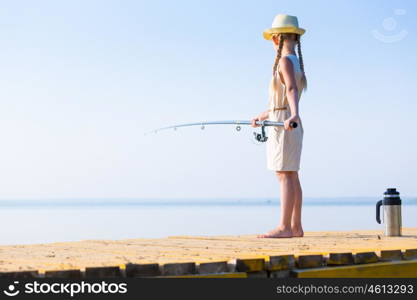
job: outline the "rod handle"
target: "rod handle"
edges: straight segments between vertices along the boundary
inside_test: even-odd
[[[291,122],[290,125],[290,127],[294,129],[298,127],[298,123],[296,122]]]

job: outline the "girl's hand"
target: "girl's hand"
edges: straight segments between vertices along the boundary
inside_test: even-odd
[[[258,125],[254,122],[261,121],[263,121],[268,119],[269,115],[269,110],[266,111],[261,113],[257,116],[253,118],[252,118],[251,122],[251,126],[255,128],[255,127],[259,127],[262,125]]]
[[[290,126],[290,124],[294,122],[295,122],[299,125],[300,121],[300,117],[298,115],[294,115],[292,116],[286,120],[284,122],[284,129],[287,130],[291,130],[295,129]]]
[[[260,116],[257,116],[251,119],[251,126],[254,128],[259,127],[261,126],[256,124],[257,121],[261,121],[259,117]]]

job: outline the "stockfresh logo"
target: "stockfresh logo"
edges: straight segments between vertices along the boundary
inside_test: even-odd
[[[14,281],[13,284],[8,285],[7,289],[6,289],[3,291],[5,295],[12,297],[13,297],[19,294],[20,292],[17,288],[18,283],[19,285],[19,281]]]

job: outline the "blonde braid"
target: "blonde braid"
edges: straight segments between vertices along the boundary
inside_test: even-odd
[[[273,76],[276,77],[277,75],[277,69],[281,55],[284,42],[284,38],[285,39],[283,34],[280,34],[279,37],[279,41],[277,53],[274,63],[273,68]]]
[[[279,36],[279,42],[277,51],[273,67],[273,75],[271,80],[269,89],[270,89],[271,94],[272,94],[277,90],[278,86],[277,74],[277,70],[282,51],[283,46],[285,37],[283,36],[285,35],[281,34]]]
[[[297,49],[300,65],[300,69],[301,67],[302,74],[303,90],[306,90],[307,88],[307,81],[304,68],[303,58],[301,48],[301,44],[300,35],[297,35]]]

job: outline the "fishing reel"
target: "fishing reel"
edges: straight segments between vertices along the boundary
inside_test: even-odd
[[[265,126],[262,126],[261,129],[261,133],[254,132],[253,135],[254,133],[255,140],[262,143],[267,141],[268,139],[268,138],[265,133]]]

